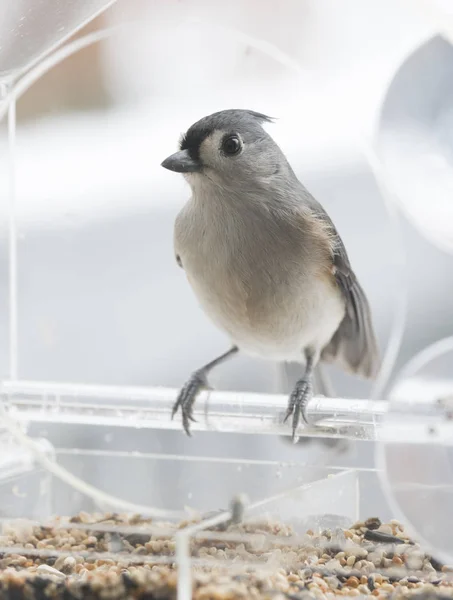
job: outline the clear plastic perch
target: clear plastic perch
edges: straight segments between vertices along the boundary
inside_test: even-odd
[[[181,424],[178,416],[171,420],[171,411],[178,393],[177,389],[158,387],[129,387],[18,381],[4,381],[0,387],[0,393],[12,416],[18,421],[46,421],[64,423],[72,423],[158,429],[181,429]],[[283,395],[212,391],[200,393],[194,408],[193,431],[214,431],[228,433],[292,435],[290,426],[281,421],[287,407],[288,397]],[[387,402],[337,398],[315,397],[308,404],[308,417],[315,425],[300,427],[299,433],[315,437],[335,436],[374,440],[377,436],[377,426],[386,410]]]

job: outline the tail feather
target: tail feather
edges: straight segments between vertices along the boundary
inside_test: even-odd
[[[368,301],[362,288],[356,279],[349,290],[346,313],[339,327],[329,343],[322,352],[321,357],[324,362],[334,362],[345,370],[367,379],[375,378],[380,365],[379,352],[371,318],[371,313]]]

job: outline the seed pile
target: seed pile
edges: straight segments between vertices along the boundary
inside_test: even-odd
[[[384,600],[388,598],[402,599],[453,598],[453,567],[444,565],[422,551],[419,545],[411,540],[396,520],[384,525],[375,517],[345,529],[325,530],[321,532],[308,531],[302,536],[295,536],[290,528],[280,523],[263,520],[232,525],[223,531],[210,531],[208,538],[199,537],[191,542],[191,554],[194,559],[193,576],[193,600],[305,600],[320,599],[333,600],[340,596],[372,596]],[[0,541],[0,598],[7,600],[126,600],[176,600],[177,582],[174,533],[190,523],[155,523],[140,517],[113,514],[93,515],[82,513],[68,520],[61,519],[47,527],[20,520],[4,525]],[[107,529],[133,527],[133,533],[112,532]],[[152,525],[153,536],[145,532]]]

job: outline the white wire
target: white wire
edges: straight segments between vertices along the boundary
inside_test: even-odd
[[[39,463],[52,474],[79,491],[83,494],[98,502],[100,505],[157,518],[176,519],[180,519],[188,515],[182,511],[173,511],[161,509],[153,507],[140,505],[117,498],[100,490],[77,477],[62,467],[56,462],[48,457],[34,441],[26,434],[21,429],[5,410],[3,405],[0,401],[0,409],[1,421],[20,444],[31,452]]]

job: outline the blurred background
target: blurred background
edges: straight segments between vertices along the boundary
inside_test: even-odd
[[[407,285],[408,320],[396,370],[427,345],[453,333],[452,259],[446,248],[453,238],[447,217],[452,206],[435,194],[418,198],[422,174],[415,161],[398,168],[398,143],[419,149],[404,133],[409,114],[426,138],[437,140],[437,158],[451,167],[450,138],[446,133],[451,104],[445,101],[452,88],[439,90],[453,66],[451,45],[439,32],[439,14],[412,0],[278,0],[235,0],[223,3],[206,0],[119,0],[77,34],[77,38],[103,27],[114,27],[111,36],[76,53],[39,79],[17,102],[17,179],[19,334],[18,377],[26,380],[179,387],[193,370],[225,350],[229,342],[203,315],[173,255],[173,221],[190,193],[183,179],[162,169],[159,163],[177,147],[179,135],[201,116],[226,108],[249,108],[279,118],[268,130],[280,144],[299,177],[331,215],[347,247],[351,262],[369,297],[382,351],[388,343],[398,290]],[[32,424],[31,434],[47,437],[58,448],[133,450],[273,460],[332,460],[332,450],[311,446],[293,446],[282,440],[260,436],[218,436],[213,433],[199,434],[189,441],[179,432],[123,429],[106,435],[94,426]],[[214,372],[212,382],[220,390],[281,391],[277,367],[241,356]],[[0,204],[0,377],[8,378],[8,202]],[[389,198],[398,213],[406,262],[403,266],[387,208],[364,149],[373,144],[390,182],[400,193]],[[331,374],[338,396],[368,398],[370,386],[332,369]],[[105,473],[93,459],[89,469],[68,457],[68,465],[101,486]],[[0,192],[7,198],[7,161],[0,160]],[[371,460],[372,446],[368,444],[354,450],[364,465]],[[6,122],[1,123],[0,156],[7,156]],[[150,477],[143,462],[127,485]],[[122,482],[109,488],[121,495]],[[181,475],[165,472],[168,481]]]

